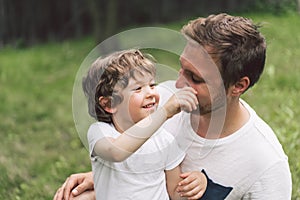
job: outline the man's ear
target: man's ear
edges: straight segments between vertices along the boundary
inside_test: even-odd
[[[99,99],[99,103],[102,108],[107,112],[112,114],[116,112],[117,110],[117,109],[112,107],[111,104],[112,104],[111,99],[111,97],[106,97],[100,96]]]
[[[246,76],[244,77],[243,77],[237,82],[233,85],[232,92],[231,92],[233,96],[239,96],[245,92],[248,88],[250,84],[250,79]]]

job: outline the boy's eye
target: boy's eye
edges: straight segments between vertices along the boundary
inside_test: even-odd
[[[145,88],[146,86],[152,88],[150,89],[154,89],[157,84],[158,83],[149,83],[149,85],[145,84],[147,85],[137,86],[134,88],[133,87],[133,91],[138,92],[140,92],[144,86]]]
[[[133,90],[135,91],[139,91],[143,88],[141,87],[137,87]]]
[[[153,88],[157,86],[157,83],[154,83],[150,84],[150,87]]]

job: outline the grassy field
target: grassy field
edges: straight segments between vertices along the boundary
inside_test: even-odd
[[[65,41],[61,43],[50,43],[25,49],[14,49],[8,47],[0,50],[0,133],[1,139],[0,152],[0,199],[52,199],[54,193],[67,176],[72,173],[90,170],[89,160],[87,151],[82,145],[75,128],[72,113],[72,88],[76,73],[81,63],[85,57],[95,46],[90,38],[84,38],[79,40]],[[271,125],[277,134],[288,156],[293,178],[293,200],[300,200],[300,107],[297,102],[300,98],[300,65],[299,61],[300,53],[300,16],[292,14],[278,16],[246,14],[256,22],[263,22],[265,26],[261,29],[266,37],[268,45],[268,54],[266,67],[262,78],[256,86],[243,97],[256,109],[257,113]],[[183,23],[179,22],[167,26],[178,31]],[[163,56],[155,55],[160,60],[166,59],[175,64],[177,61]]]

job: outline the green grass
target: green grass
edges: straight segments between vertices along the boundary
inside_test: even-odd
[[[90,163],[87,151],[82,145],[75,128],[72,115],[72,88],[76,73],[81,63],[85,57],[95,46],[90,38],[84,38],[79,40],[65,41],[61,43],[50,43],[25,49],[13,49],[8,47],[0,51],[0,134],[1,138],[0,153],[0,199],[52,199],[54,193],[69,174],[90,170]],[[300,65],[298,60],[300,55],[300,17],[295,14],[288,14],[277,17],[265,14],[246,14],[256,22],[264,22],[264,26],[261,30],[266,37],[268,45],[268,54],[266,67],[262,78],[256,86],[249,91],[244,97],[256,110],[259,115],[272,126],[279,138],[288,157],[293,178],[293,200],[300,199],[300,162],[299,158],[300,150],[300,108],[298,104],[300,85]],[[176,65],[178,57],[159,56],[160,52],[154,52],[159,61],[164,60],[172,65]],[[182,22],[167,25],[177,30],[181,28]]]
[[[299,158],[300,148],[300,107],[299,103],[300,95],[300,64],[299,60],[300,52],[300,19],[298,14],[290,14],[287,16],[281,16],[279,17],[264,15],[257,16],[251,15],[253,19],[265,22],[262,31],[266,37],[268,45],[266,68],[262,77],[258,84],[246,95],[246,99],[251,102],[253,106],[261,117],[270,124],[281,142],[286,153],[289,157],[290,168],[292,173],[293,185],[293,193],[292,200],[300,200],[300,162]]]
[[[0,132],[1,138],[0,153],[0,167],[1,171],[0,180],[1,184],[0,191],[0,199],[50,199],[58,185],[62,182],[69,173],[83,171],[89,169],[89,161],[86,150],[82,148],[81,143],[77,136],[72,117],[72,90],[74,78],[78,68],[84,57],[90,50],[93,46],[90,40],[85,39],[80,41],[67,41],[60,44],[50,44],[37,46],[24,50],[16,50],[8,48],[0,51],[0,102]]]

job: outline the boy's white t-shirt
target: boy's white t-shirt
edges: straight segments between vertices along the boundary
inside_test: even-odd
[[[89,127],[88,134],[89,148],[92,166],[94,181],[94,186],[97,200],[111,200],[120,199],[124,200],[129,199],[158,200],[168,200],[169,198],[166,188],[166,184],[164,170],[171,170],[180,164],[184,158],[185,154],[179,147],[173,136],[165,130],[161,128],[134,153],[123,162],[112,162],[106,161],[97,156],[93,156],[93,150],[96,142],[103,137],[110,137],[117,138],[120,134],[114,127],[112,124],[101,122],[96,122]]]
[[[182,112],[170,119],[164,124],[164,128],[174,135],[179,145],[186,153],[186,157],[181,165],[183,172],[196,170],[200,171],[204,169],[209,178],[215,183],[225,187],[233,187],[226,199],[234,200],[241,199],[278,200],[287,200],[291,198],[291,193],[292,187],[290,170],[288,163],[288,159],[283,150],[282,147],[273,131],[255,112],[247,103],[242,100],[240,101],[250,114],[250,118],[246,124],[237,131],[229,136],[220,139],[212,140],[203,138],[197,135],[191,127],[190,114]],[[169,97],[171,92],[176,90],[172,82],[167,82],[167,84],[159,88],[162,102]]]

